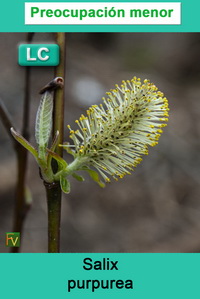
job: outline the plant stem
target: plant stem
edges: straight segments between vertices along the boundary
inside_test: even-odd
[[[49,183],[44,183],[46,190],[48,210],[48,252],[51,253],[56,253],[60,252],[60,228],[61,208],[61,191],[60,184],[58,183],[53,183],[47,184]]]
[[[69,164],[65,170],[62,170],[58,172],[54,175],[54,179],[57,180],[59,180],[60,175],[62,175],[66,176],[70,175],[74,172],[78,170],[81,170],[81,166],[82,166],[88,161],[88,157],[81,157],[83,158],[77,157],[73,162]]]
[[[53,127],[53,136],[55,135],[58,130],[59,132],[59,139],[58,144],[64,143],[63,142],[63,134],[64,114],[64,88],[62,89],[58,88],[60,89],[55,90],[54,105]],[[55,72],[55,77],[60,77],[65,78],[65,57],[66,53],[65,37],[65,33],[56,33],[56,39],[57,43],[60,47],[60,64],[56,67]],[[56,148],[56,153],[62,157],[63,150],[61,146]]]
[[[48,252],[53,253],[60,252],[60,237],[61,201],[62,192],[60,186],[59,182],[53,182],[55,183],[47,184],[45,183],[47,199],[48,215]],[[63,143],[63,134],[64,112],[64,88],[55,90],[54,102],[53,123],[53,137],[58,130],[59,132],[59,139],[58,144]],[[55,73],[55,77],[65,77],[65,33],[56,33],[56,41],[60,48],[60,64],[56,68]],[[57,162],[53,159],[52,167],[54,172],[58,171],[57,170]],[[62,147],[57,147],[55,151],[58,155],[62,156]]]

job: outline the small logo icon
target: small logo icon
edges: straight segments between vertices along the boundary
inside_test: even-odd
[[[20,245],[20,233],[18,232],[7,232],[6,235],[6,247],[19,247]]]

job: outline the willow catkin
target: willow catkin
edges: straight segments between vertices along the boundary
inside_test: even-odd
[[[131,80],[123,81],[121,86],[116,85],[116,88],[107,93],[108,99],[103,98],[104,104],[96,105],[91,106],[87,111],[87,116],[81,115],[80,119],[75,121],[79,128],[73,131],[69,125],[70,137],[73,141],[74,145],[63,145],[68,150],[70,146],[69,152],[74,156],[75,160],[73,164],[76,165],[77,170],[84,165],[95,167],[105,181],[110,182],[109,175],[115,179],[122,178],[127,174],[142,161],[142,156],[148,154],[148,146],[154,146],[157,144],[163,128],[168,120],[168,102],[163,93],[159,91],[155,85],[146,80],[142,83],[140,79],[135,77]]]

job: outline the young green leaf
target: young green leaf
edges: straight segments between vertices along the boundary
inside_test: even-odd
[[[54,137],[50,150],[50,152],[54,152],[56,147],[58,144],[59,138],[58,140],[59,135],[59,131],[57,131]],[[49,168],[51,167],[51,163],[53,156],[49,153],[48,152],[47,159],[47,167]]]
[[[72,175],[76,180],[80,181],[84,181],[84,178],[81,176],[75,173],[72,173]]]
[[[35,128],[35,135],[36,141],[39,147],[39,150],[46,147],[47,145],[49,140],[52,127],[52,121],[53,101],[53,94],[47,91],[42,95],[39,107],[37,112]]]
[[[52,150],[47,149],[48,155],[53,158],[57,161],[60,169],[66,169],[68,164],[67,163],[64,159],[54,152],[50,151]],[[49,160],[49,157],[48,158]]]
[[[69,192],[70,194],[70,183],[69,182],[65,177],[61,176],[60,177],[60,185],[63,192],[68,194]]]
[[[34,156],[37,161],[38,159],[38,153],[36,149],[23,137],[17,132],[13,129],[15,128],[12,128],[10,129],[11,133],[15,139],[17,141],[24,147]]]
[[[99,184],[100,187],[104,188],[105,186],[105,184],[100,180],[99,175],[96,171],[93,170],[86,166],[84,167],[80,170],[84,170],[87,171],[90,176],[95,182]]]
[[[50,151],[54,152],[56,148],[57,144],[58,146],[59,138],[58,140],[59,135],[59,131],[57,130],[54,137],[50,150]]]
[[[59,131],[56,131],[56,133],[53,140],[50,150],[52,152],[54,152],[56,148],[56,147],[58,144]],[[48,153],[47,158],[47,167],[49,167],[50,169],[52,159],[52,155]]]

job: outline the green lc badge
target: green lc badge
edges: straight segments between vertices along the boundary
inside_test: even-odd
[[[18,61],[19,65],[24,66],[57,66],[59,63],[60,54],[59,51],[60,50],[58,45],[56,44],[20,44],[18,48]]]

